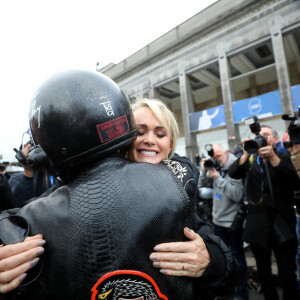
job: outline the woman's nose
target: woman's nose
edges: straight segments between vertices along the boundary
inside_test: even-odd
[[[145,137],[144,143],[151,144],[155,144],[155,137],[153,133],[151,132],[149,132]]]

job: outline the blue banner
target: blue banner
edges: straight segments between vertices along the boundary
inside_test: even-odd
[[[291,91],[293,102],[294,111],[298,111],[298,107],[300,106],[300,85],[296,85],[291,87]]]
[[[232,104],[234,123],[239,123],[244,121],[244,119],[253,116],[257,116],[259,119],[269,117],[283,113],[282,112],[279,90],[264,94],[254,97],[238,101],[233,102]]]
[[[207,129],[222,126],[226,125],[225,124],[225,120],[224,107],[225,106],[221,105],[216,107],[201,111],[196,112],[189,115],[190,123],[190,131],[193,132]]]
[[[233,102],[232,104],[234,123],[239,123],[244,121],[244,119],[253,116],[257,116],[259,119],[269,117],[276,115],[282,114],[281,104],[279,90],[275,91],[249,98]],[[225,125],[224,105],[221,105],[216,107],[201,111],[196,112],[189,115],[190,123],[190,131],[194,132]],[[300,85],[296,85],[291,87],[291,91],[294,110],[297,112],[300,105]]]

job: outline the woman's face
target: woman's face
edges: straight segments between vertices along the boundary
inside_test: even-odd
[[[128,154],[129,160],[135,162],[146,162],[154,164],[158,164],[163,160],[167,159],[169,154],[171,151],[171,142],[169,134],[165,127],[162,125],[153,113],[151,109],[147,107],[141,107],[133,112],[135,120],[137,127],[137,138],[131,147]]]

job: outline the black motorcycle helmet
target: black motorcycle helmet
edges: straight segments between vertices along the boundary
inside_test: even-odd
[[[43,149],[56,169],[59,170],[69,166],[75,166],[125,147],[132,143],[135,139],[136,127],[128,99],[115,82],[102,74],[80,70],[72,70],[59,73],[46,80],[36,91],[31,101],[29,115],[31,133],[34,143]]]

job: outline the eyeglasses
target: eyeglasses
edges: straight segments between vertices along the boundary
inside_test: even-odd
[[[0,241],[5,245],[14,244],[22,242],[26,239],[30,232],[30,225],[24,217],[19,216],[9,216],[5,217],[0,220]],[[32,268],[28,272],[26,277],[22,283],[19,287],[19,289],[23,289],[37,279],[41,273],[43,267],[43,263],[41,258],[38,263]]]

